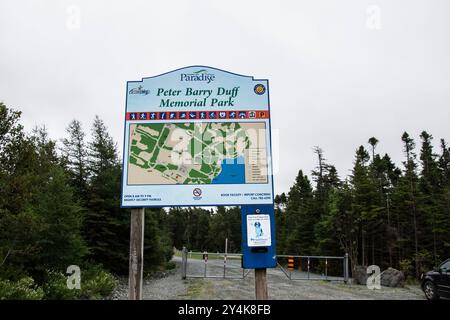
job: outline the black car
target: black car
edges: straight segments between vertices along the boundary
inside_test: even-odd
[[[438,267],[422,275],[422,281],[421,285],[423,292],[424,290],[425,295],[428,300],[435,300],[441,297],[450,298],[450,259],[447,259]]]

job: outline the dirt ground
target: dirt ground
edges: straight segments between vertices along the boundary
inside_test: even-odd
[[[425,299],[424,295],[419,286],[406,286],[402,288],[393,288],[383,287],[379,290],[370,290],[366,286],[345,284],[341,281],[307,280],[289,280],[280,268],[267,270],[269,299],[280,300],[410,300],[421,300]],[[254,289],[254,272],[250,270],[244,279],[202,278],[189,278],[182,281],[180,269],[181,261],[180,257],[173,257],[177,267],[164,278],[145,280],[143,287],[143,298],[161,300],[167,299],[182,300],[198,299],[215,300],[226,300],[230,299],[249,300],[255,298]],[[191,259],[188,265],[188,275],[194,275],[199,276],[204,274],[204,261]],[[207,274],[219,277],[223,275],[223,262],[210,260],[208,263]],[[240,269],[240,262],[229,260],[227,268],[227,277],[242,277],[242,269]],[[112,299],[127,299],[127,280],[122,278],[113,295]]]

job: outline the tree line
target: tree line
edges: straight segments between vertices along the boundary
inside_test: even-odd
[[[70,121],[66,130],[66,136],[57,141],[50,139],[45,127],[37,127],[27,134],[20,122],[21,113],[0,103],[0,279],[17,281],[29,275],[39,284],[45,283],[53,271],[64,272],[69,265],[98,265],[105,270],[117,275],[124,275],[128,273],[130,219],[130,209],[120,208],[121,164],[116,145],[100,117],[95,117],[88,136],[79,120]],[[222,251],[224,239],[229,238],[230,251],[240,251],[240,209],[219,207],[215,210],[196,208],[145,209],[144,272],[166,269],[173,254],[173,248],[187,247],[202,250]]]
[[[440,139],[440,148],[437,153],[433,147],[433,136],[424,130],[420,135],[420,151],[411,136],[406,132],[400,137],[403,144],[404,160],[401,166],[397,166],[388,154],[381,155],[377,152],[378,140],[374,137],[370,138],[366,146],[359,146],[355,153],[352,172],[348,177],[340,178],[334,165],[328,163],[321,148],[315,146],[314,153],[317,158],[317,166],[311,173],[312,180],[300,169],[289,192],[275,196],[275,206],[277,254],[308,255],[327,255],[342,256],[348,252],[352,268],[358,265],[368,266],[374,264],[383,268],[392,267],[403,270],[410,277],[419,277],[420,273],[429,269],[450,256],[450,150],[445,140]],[[174,245],[180,249],[185,244],[189,249],[224,252],[224,238],[229,238],[229,252],[240,252],[241,226],[239,207],[227,208],[218,208],[217,212],[196,208],[183,209],[177,208],[168,210],[169,224]]]
[[[58,141],[50,139],[45,127],[36,127],[28,134],[20,123],[21,112],[12,109],[0,102],[0,289],[12,285],[9,281],[17,281],[30,278],[37,285],[45,285],[56,271],[63,275],[69,265],[79,265],[81,269],[92,268],[122,275],[128,273],[130,211],[120,208],[121,166],[116,145],[102,120],[98,116],[93,120],[89,138],[79,121],[74,120],[68,125],[66,136]],[[166,219],[164,210],[146,210],[145,223],[145,267],[148,272],[164,268],[172,255],[172,244],[165,227],[161,227]]]
[[[20,123],[21,113],[0,103],[0,280],[17,281],[28,275],[38,283],[45,283],[53,270],[64,272],[68,265],[96,265],[111,273],[124,275],[128,273],[130,211],[120,207],[121,164],[116,145],[100,117],[94,119],[88,135],[79,120],[68,123],[66,135],[57,141],[50,139],[45,127],[38,127],[28,134]],[[376,264],[383,268],[393,266],[415,276],[450,255],[450,150],[445,140],[441,139],[439,151],[434,151],[432,135],[424,131],[420,134],[420,149],[416,148],[415,141],[406,132],[402,135],[404,162],[398,167],[387,154],[382,155],[377,152],[378,140],[372,136],[367,144],[356,149],[351,176],[340,178],[335,167],[326,160],[322,149],[315,147],[313,152],[317,158],[317,166],[311,173],[312,180],[300,169],[290,190],[275,197],[277,252],[281,254],[320,255],[341,255],[348,252],[352,266]],[[224,239],[228,237],[228,252],[241,252],[241,220],[239,207],[221,207],[213,208],[177,208],[145,209],[144,266],[146,272],[165,268],[173,253],[173,247],[180,249],[184,246],[191,250],[224,252]]]
[[[376,264],[383,268],[390,266],[398,268],[416,277],[450,255],[450,150],[445,140],[440,139],[440,149],[438,155],[433,148],[431,135],[424,130],[420,135],[420,149],[417,154],[415,140],[405,131],[401,137],[403,144],[404,160],[401,167],[397,167],[387,154],[381,155],[375,150],[379,142],[374,136],[368,140],[369,149],[361,145],[356,149],[352,172],[350,176],[344,179],[340,179],[334,166],[325,161],[323,151],[317,146],[314,151],[318,159],[318,166],[312,173],[315,189],[305,173],[300,171],[293,186],[287,195],[283,194],[276,197],[278,224],[279,250],[283,252],[329,254],[348,252],[353,266]]]

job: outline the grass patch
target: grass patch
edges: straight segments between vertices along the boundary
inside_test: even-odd
[[[208,297],[212,297],[214,293],[213,287],[212,285],[209,281],[203,280],[196,280],[190,284],[187,290],[187,298],[192,299],[205,299]]]

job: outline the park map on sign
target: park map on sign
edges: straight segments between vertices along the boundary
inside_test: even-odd
[[[129,162],[127,185],[171,184],[233,184],[268,183],[267,170],[266,130],[264,122],[210,122],[190,123],[178,122],[174,123],[136,123],[130,124]]]

